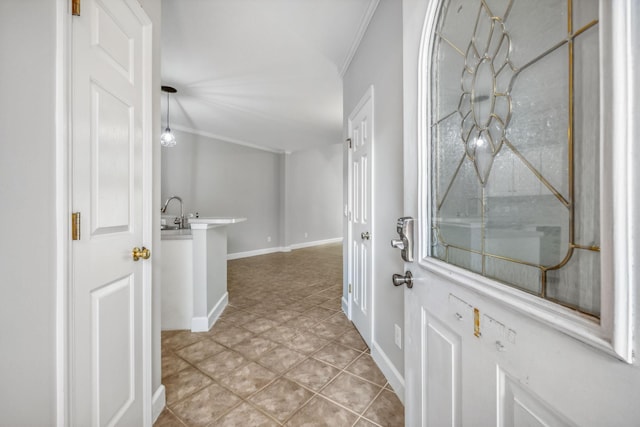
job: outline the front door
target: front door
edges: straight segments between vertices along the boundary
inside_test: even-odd
[[[635,179],[631,159],[639,156],[632,135],[639,129],[630,116],[639,99],[631,93],[635,78],[627,76],[640,55],[638,33],[629,31],[638,25],[639,5],[592,1],[550,0],[532,2],[524,0],[404,0],[405,116],[405,215],[416,217],[416,262],[404,264],[414,274],[413,287],[405,289],[405,343],[406,419],[409,426],[638,426],[640,377],[633,331],[639,324],[633,314],[638,302],[635,260],[637,229],[628,226],[637,220],[638,189],[625,184]]]
[[[350,226],[351,232],[349,237],[350,269],[349,275],[351,298],[351,319],[368,345],[371,347],[372,331],[372,295],[373,283],[371,262],[372,258],[372,188],[371,181],[372,177],[373,129],[373,87],[371,87],[363,97],[349,117],[348,121],[349,149],[349,186]]]
[[[150,392],[143,382],[151,380],[145,374],[145,365],[150,363],[149,355],[143,356],[145,342],[148,338],[149,312],[143,317],[144,297],[149,295],[149,266],[142,248],[148,235],[144,222],[143,191],[151,192],[144,182],[152,175],[143,166],[149,152],[150,64],[148,20],[137,1],[119,0],[83,0],[81,16],[73,16],[72,84],[72,210],[80,213],[80,234],[72,245],[72,285],[70,293],[71,397],[71,425],[86,426],[120,425],[135,426],[150,424],[143,391]],[[133,260],[132,251],[135,246],[142,250],[138,261]]]

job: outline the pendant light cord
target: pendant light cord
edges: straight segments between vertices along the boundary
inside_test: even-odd
[[[167,129],[170,129],[169,120],[169,108],[170,103],[169,96],[169,92],[167,92]]]

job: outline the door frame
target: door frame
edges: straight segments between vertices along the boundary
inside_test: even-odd
[[[72,210],[72,140],[71,123],[72,119],[71,96],[73,86],[72,73],[72,19],[69,0],[56,0],[55,69],[55,191],[56,239],[55,339],[55,422],[58,427],[68,426],[71,422],[71,392],[72,358],[70,349],[72,324],[70,292],[73,276],[73,271],[70,221]],[[142,24],[143,72],[149,76],[143,88],[142,135],[143,140],[142,187],[143,242],[146,247],[155,248],[153,234],[153,110],[152,96],[153,92],[153,46],[152,23],[137,0],[125,0]],[[152,271],[153,259],[143,264],[142,293],[142,374],[143,426],[152,426],[152,361],[153,357],[152,340]]]
[[[631,184],[640,178],[640,173],[633,166],[633,159],[640,157],[640,150],[632,143],[640,133],[640,127],[631,119],[639,114],[640,87],[634,84],[633,76],[640,72],[640,35],[628,17],[640,14],[640,6],[630,3],[600,1],[600,52],[611,66],[601,70],[601,97],[603,122],[600,137],[602,141],[616,141],[613,149],[602,152],[601,169],[609,172],[601,172],[602,262],[603,280],[612,284],[609,288],[601,290],[602,312],[599,325],[565,308],[465,270],[428,257],[428,248],[420,243],[416,249],[418,266],[424,269],[462,284],[500,304],[507,306],[623,361],[632,363],[636,360],[633,330],[638,327],[637,306],[637,289],[632,285],[640,280],[640,266],[632,261],[640,255],[640,243],[629,236],[640,236],[640,197]],[[415,103],[415,115],[405,116],[405,182],[418,177],[418,194],[405,195],[405,211],[417,214],[419,242],[428,242],[429,226],[418,221],[425,214],[430,215],[429,188],[423,184],[428,178],[430,166],[430,152],[427,145],[428,133],[425,117],[430,108],[428,82],[422,77],[430,74],[431,42],[440,1],[433,0],[424,5],[415,0],[403,0],[405,35],[408,27],[411,37],[404,37],[405,77],[405,95],[415,88],[411,100],[405,99],[405,115],[408,103]]]

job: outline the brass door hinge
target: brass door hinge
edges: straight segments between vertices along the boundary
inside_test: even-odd
[[[75,16],[80,16],[80,4],[81,0],[71,0],[72,15]]]
[[[347,144],[349,149],[350,149],[354,148],[352,146],[352,139],[350,138],[349,137],[346,141]]]
[[[81,216],[80,212],[74,212],[71,219],[72,223],[72,240],[80,240],[81,217]]]
[[[348,293],[351,294],[352,292],[352,285],[350,282],[348,285]]]

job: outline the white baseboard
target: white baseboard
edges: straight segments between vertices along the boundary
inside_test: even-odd
[[[225,293],[219,300],[211,310],[206,317],[196,317],[192,318],[192,322],[191,329],[192,332],[206,332],[210,330],[213,325],[217,320],[221,314],[228,303],[228,292]]]
[[[374,340],[371,350],[371,356],[378,366],[402,403],[405,404],[405,382],[403,376],[398,371],[379,345]]]
[[[349,311],[349,307],[348,300],[343,297],[342,296],[341,302],[342,310],[349,320],[351,320],[350,314]]]
[[[339,243],[343,241],[343,237],[338,237],[340,238],[335,238],[315,241],[309,242],[305,242],[301,243],[293,244],[290,246],[292,250],[310,247],[323,245],[335,243]]]
[[[152,416],[153,424],[157,420],[163,410],[164,410],[166,403],[165,386],[161,384],[158,388],[153,395],[152,400]]]
[[[279,252],[286,252],[285,248],[281,247],[270,247],[272,248],[267,248],[250,251],[234,253],[227,255],[227,260],[231,260],[250,257],[262,255]]]
[[[265,248],[261,249],[243,252],[233,253],[227,255],[227,260],[231,260],[244,258],[268,254],[280,252],[289,252],[292,250],[328,244],[342,242],[344,238],[341,237],[335,238],[301,243],[293,244],[289,246]]]

